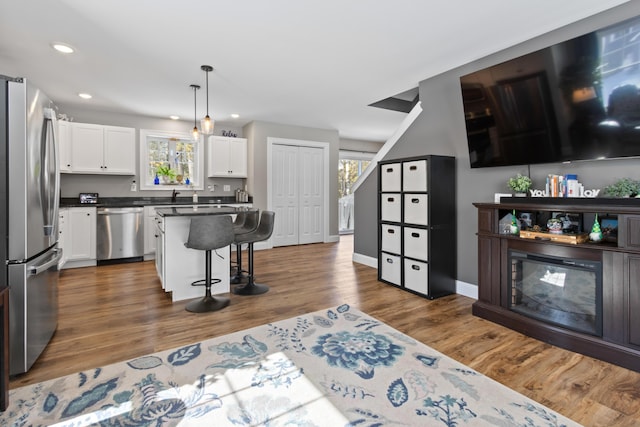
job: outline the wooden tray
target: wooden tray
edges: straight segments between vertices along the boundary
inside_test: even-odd
[[[531,239],[548,240],[556,242],[566,243],[571,244],[578,244],[587,242],[589,239],[588,233],[574,234],[554,234],[546,232],[542,232],[526,231],[521,230],[519,236],[522,238]]]

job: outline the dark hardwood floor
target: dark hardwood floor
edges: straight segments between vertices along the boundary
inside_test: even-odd
[[[455,295],[433,300],[428,300],[377,281],[377,270],[352,262],[352,236],[341,236],[341,243],[319,244],[255,251],[255,269],[258,282],[268,284],[271,288],[267,294],[246,297],[231,295],[231,306],[215,313],[195,314],[184,311],[184,302],[172,304],[169,296],[162,292],[153,261],[65,270],[61,273],[58,329],[51,343],[30,371],[11,380],[12,388],[135,357],[345,303],[369,314],[441,352],[479,371],[501,383],[587,426],[640,426],[640,374],[620,367],[546,344],[471,315],[472,298]]]

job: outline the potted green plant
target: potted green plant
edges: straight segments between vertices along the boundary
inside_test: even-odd
[[[610,197],[624,198],[625,197],[636,197],[640,196],[640,181],[634,180],[630,178],[621,178],[614,183],[604,188],[604,194]]]
[[[162,178],[164,183],[168,183],[174,181],[176,177],[177,173],[167,165],[160,165],[160,166],[156,168],[156,173],[158,176]]]
[[[528,192],[532,184],[532,180],[528,176],[524,176],[519,173],[518,172],[517,176],[511,178],[507,181],[507,185],[510,189],[516,193],[516,196],[526,195]]]

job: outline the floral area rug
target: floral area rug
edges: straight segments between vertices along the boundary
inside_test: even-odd
[[[452,426],[579,426],[575,422],[463,365],[377,320],[347,305],[337,307],[265,325],[178,348],[12,390],[9,408],[0,415],[0,425],[23,426],[175,426]]]

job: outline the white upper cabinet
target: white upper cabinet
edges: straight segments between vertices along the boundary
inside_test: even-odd
[[[58,142],[58,151],[60,168],[60,172],[71,172],[71,127],[71,123],[67,121],[58,120],[58,136],[57,134]]]
[[[135,175],[136,154],[135,143],[135,129],[131,128],[111,126],[104,126],[104,173],[130,175]]]
[[[85,173],[103,173],[103,149],[104,143],[103,126],[94,124],[72,123],[71,130],[71,144],[72,160],[71,171]]]
[[[247,178],[247,140],[244,138],[238,138],[215,136],[210,136],[208,144],[208,177],[228,177]]]
[[[135,158],[136,149],[134,128],[107,126],[72,122],[68,124],[70,128],[68,143],[70,154],[70,161],[67,156],[67,163],[62,163],[65,156],[61,154],[61,172],[100,174],[135,175]],[[60,137],[62,150],[65,146]]]

